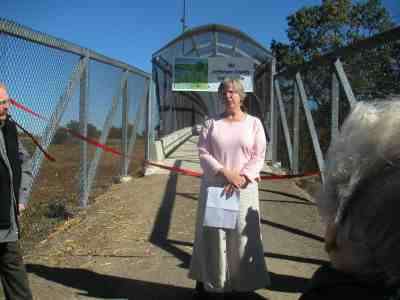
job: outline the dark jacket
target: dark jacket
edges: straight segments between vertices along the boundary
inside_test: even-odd
[[[18,140],[18,133],[15,123],[7,119],[1,127],[0,148],[0,234],[0,242],[2,242],[2,238],[6,235],[7,230],[15,229],[17,224],[18,206],[19,202],[26,204],[27,191],[32,180],[31,167],[31,163],[29,155]]]
[[[310,286],[306,291],[298,300],[327,300],[350,299],[374,300],[399,299],[395,296],[398,290],[395,288],[387,288],[383,281],[376,280],[368,282],[364,282],[352,275],[335,269],[328,265],[319,268],[312,277]]]

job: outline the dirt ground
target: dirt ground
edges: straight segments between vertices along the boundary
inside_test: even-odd
[[[37,179],[35,181],[29,200],[29,204],[22,220],[22,243],[25,250],[30,251],[40,241],[46,238],[54,229],[54,227],[58,225],[71,215],[74,215],[78,209],[78,195],[80,179],[80,145],[74,140],[67,143],[56,145],[52,144],[49,148],[48,152],[55,157],[56,161],[52,162],[44,160]],[[97,169],[96,177],[89,198],[89,202],[93,203],[98,196],[105,193],[112,183],[112,178],[118,176],[121,172],[121,161],[119,157],[108,153],[103,153]],[[144,158],[144,140],[139,138],[130,164],[129,173],[136,177],[139,173],[140,167]],[[120,147],[120,140],[115,140],[109,139],[107,145],[116,149]],[[90,161],[93,157],[96,149],[90,145],[88,148],[88,160]],[[32,155],[34,146],[30,140],[24,140],[24,144],[29,150]]]
[[[194,282],[186,277],[192,251],[199,179],[185,176],[170,175],[153,175],[148,177],[138,178],[128,183],[113,185],[106,194],[101,196],[85,211],[80,212],[78,216],[61,224],[47,239],[40,242],[25,258],[32,288],[35,299],[45,300],[64,299],[136,299],[140,300],[161,299],[193,299]],[[265,257],[272,279],[272,287],[260,290],[248,299],[297,299],[301,292],[305,289],[312,274],[327,259],[323,251],[322,227],[314,205],[307,195],[290,181],[270,181],[260,185],[261,218]]]

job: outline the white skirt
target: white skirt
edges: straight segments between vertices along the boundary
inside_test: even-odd
[[[215,292],[244,291],[251,291],[270,286],[270,279],[265,262],[262,241],[259,206],[258,183],[250,183],[245,189],[240,189],[240,202],[239,215],[235,229],[222,229],[203,226],[207,188],[209,186],[221,185],[203,180],[201,186],[197,212],[195,240],[188,278],[203,282],[205,290]]]

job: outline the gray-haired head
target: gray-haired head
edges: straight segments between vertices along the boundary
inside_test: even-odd
[[[240,101],[243,102],[246,96],[246,95],[243,84],[239,78],[235,78],[227,77],[226,76],[219,86],[218,91],[218,95],[220,99],[224,99],[224,91],[225,87],[229,84],[232,84],[235,90],[238,94],[240,98]]]
[[[365,277],[378,276],[390,283],[400,282],[400,135],[400,97],[391,97],[388,101],[369,103],[361,102],[357,104],[344,123],[340,133],[332,143],[328,151],[325,175],[326,180],[317,199],[318,207],[322,216],[328,224],[335,224],[337,232],[336,241],[339,258],[348,270]]]

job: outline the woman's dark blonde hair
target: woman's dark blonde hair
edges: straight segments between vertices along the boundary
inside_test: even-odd
[[[246,94],[244,90],[244,87],[242,83],[239,78],[234,78],[226,77],[221,83],[219,86],[218,90],[218,94],[221,100],[222,99],[224,98],[224,91],[225,87],[229,84],[232,84],[234,88],[239,95],[241,103],[243,102],[246,96]]]

